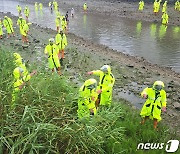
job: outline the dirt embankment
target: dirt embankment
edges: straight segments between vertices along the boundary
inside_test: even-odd
[[[129,96],[133,94],[138,97],[140,92],[144,86],[148,86],[152,85],[155,80],[162,80],[165,84],[168,98],[167,111],[163,116],[163,121],[165,122],[178,131],[176,132],[180,132],[180,121],[179,117],[180,113],[180,102],[179,104],[180,96],[180,74],[174,72],[169,69],[157,66],[149,63],[142,58],[133,57],[122,53],[118,53],[114,50],[102,45],[95,44],[90,41],[85,40],[72,34],[68,34],[68,41],[69,43],[66,52],[65,67],[64,65],[62,69],[64,74],[68,74],[73,81],[77,84],[77,88],[79,88],[79,82],[83,81],[91,76],[87,76],[87,71],[100,68],[104,64],[108,64],[112,66],[112,71],[116,79],[114,90],[114,97],[117,101],[121,99],[119,93]],[[39,65],[43,65],[46,69],[47,59],[44,55],[44,48],[47,43],[49,38],[54,37],[56,33],[53,29],[43,28],[33,23],[30,28],[30,34],[29,38],[30,42],[29,46],[23,45],[21,41],[21,37],[19,34],[19,28],[15,26],[15,30],[16,36],[9,39],[4,37],[3,40],[0,40],[0,47],[4,48],[7,50],[19,52],[25,58],[23,59],[29,60],[32,65],[34,61],[38,61]],[[16,24],[17,17],[8,14],[13,20]],[[0,18],[3,18],[4,14],[0,12]]]

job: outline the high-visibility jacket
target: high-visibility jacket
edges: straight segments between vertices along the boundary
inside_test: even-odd
[[[80,89],[79,92],[78,107],[77,114],[78,112],[78,118],[89,118],[90,116],[90,110],[91,108],[94,112],[95,115],[97,112],[95,104],[95,102],[98,96],[97,91],[96,93],[95,89],[89,90],[91,89],[86,89],[88,88],[83,85]],[[93,98],[95,99],[92,99]]]
[[[23,36],[27,36],[29,29],[29,25],[26,23],[23,27],[22,34]]]
[[[88,10],[87,9],[87,4],[85,2],[83,6],[84,11]]]
[[[53,3],[55,11],[56,10],[58,10],[58,4],[55,0]]]
[[[167,12],[167,2],[166,2],[163,4],[162,13]]]
[[[3,31],[2,26],[3,28],[3,24],[0,20],[0,36],[4,35],[3,34]]]
[[[157,11],[158,13],[160,9],[160,5],[161,1],[160,1],[158,2],[157,3]]]
[[[159,122],[162,118],[161,117],[161,111],[162,107],[166,107],[166,93],[163,89],[157,93],[153,88],[147,88],[149,87],[145,88],[142,92],[141,95],[142,97],[145,93],[148,97],[142,108],[140,115],[143,117],[149,116],[152,120],[154,118],[158,120]]]
[[[24,82],[20,79],[16,79],[18,80],[15,80],[13,86],[14,88],[12,94],[12,100],[11,104],[13,107],[15,100],[16,102],[16,100],[18,96],[18,94],[20,90],[19,85],[20,87],[23,83]]]
[[[21,6],[17,6],[16,8],[19,14],[20,12],[21,14],[22,9]]]
[[[48,58],[49,68],[51,69],[60,67],[60,64],[58,56],[59,50],[56,44],[50,45],[49,43],[45,48],[44,53],[47,54],[48,54]]]
[[[17,22],[18,27],[19,25],[20,31],[21,36],[23,32],[23,28],[26,23],[26,20],[22,18],[21,20],[20,17],[17,21]]]
[[[159,5],[157,1],[155,0],[154,4],[153,5],[154,13],[157,13],[159,10]]]
[[[19,87],[20,86],[23,84],[23,80],[22,79],[18,79],[14,82],[13,86],[14,84],[14,91],[17,92],[20,90]]]
[[[61,26],[64,31],[67,27],[67,23],[66,20],[61,20]]]
[[[20,79],[23,81],[29,81],[31,78],[30,74],[29,74],[27,69],[25,65],[26,64],[19,64],[21,65],[17,65],[17,69],[16,67],[13,72],[14,78],[15,80]],[[18,67],[22,68],[23,70],[22,77],[21,77]]]
[[[56,45],[58,46],[59,50],[61,50],[65,49],[65,48],[67,45],[67,39],[65,34],[62,35],[58,33],[55,38]]]
[[[13,24],[12,20],[10,20],[12,19],[8,17],[3,20],[3,24],[6,29],[8,34],[14,33]]]
[[[167,13],[163,13],[162,18],[162,24],[168,24],[168,18],[169,18]]]
[[[56,27],[60,27],[61,18],[60,20],[59,15],[55,20]]]
[[[140,1],[139,4],[139,10],[142,11],[144,7],[144,1]]]
[[[100,105],[109,105],[107,106],[111,105],[112,99],[112,90],[115,80],[114,76],[113,75],[109,70],[107,74],[106,75],[103,71],[99,70],[95,70],[97,71],[92,71],[94,75],[96,75],[100,77],[98,88],[99,89],[103,90],[102,91],[100,95]]]
[[[28,17],[29,17],[30,12],[29,7],[25,7],[24,12],[25,16]]]
[[[175,4],[175,10],[178,10],[180,5],[180,2],[178,1],[176,1]]]

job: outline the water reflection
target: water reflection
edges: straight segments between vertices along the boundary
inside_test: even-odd
[[[162,39],[166,34],[167,29],[167,25],[162,24],[159,29],[159,38]]]
[[[83,26],[84,30],[86,30],[87,24],[87,15],[85,13],[83,16]]]
[[[70,18],[69,31],[77,35],[95,42],[95,43],[99,43],[104,44],[116,50],[132,55],[143,57],[152,63],[156,63],[163,66],[172,66],[176,71],[180,72],[180,37],[179,33],[180,31],[179,27],[169,26],[167,27],[163,25],[157,23],[153,23],[137,21],[132,20],[123,18],[112,17],[98,14],[94,15],[89,12],[85,14],[76,10],[76,14],[74,18]],[[35,22],[42,26],[51,28],[55,29],[56,28],[54,20],[56,16],[55,11],[51,14],[48,6],[43,7],[43,14],[39,12],[35,12],[34,4],[32,5],[28,4],[31,11],[30,18],[29,17],[30,22]],[[27,3],[12,1],[4,0],[0,0],[0,11],[7,12],[10,10],[13,14],[18,15],[16,7],[19,3],[23,8]],[[60,7],[61,15],[65,14],[66,10],[70,11],[70,8],[63,7],[65,8]]]
[[[152,25],[151,23],[150,30],[150,34],[152,38],[155,38],[157,27],[157,25],[153,23]]]
[[[176,26],[174,27],[173,28],[173,35],[175,39],[176,37],[176,39],[180,36],[179,31],[180,33],[180,27]]]
[[[140,21],[138,21],[136,27],[136,31],[138,37],[141,33],[142,27],[142,22]]]

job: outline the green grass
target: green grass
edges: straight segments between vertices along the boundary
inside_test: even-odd
[[[144,126],[139,125],[140,119],[138,111],[134,110],[127,105],[124,100],[120,100],[113,104],[110,109],[100,109],[97,116],[93,117],[88,121],[84,119],[80,121],[77,118],[76,112],[77,108],[78,90],[70,80],[68,76],[58,76],[56,73],[52,75],[50,72],[43,71],[43,67],[38,69],[38,74],[32,78],[28,84],[22,89],[16,102],[16,105],[14,109],[10,109],[11,95],[12,91],[13,79],[12,73],[14,68],[12,53],[0,50],[0,57],[1,58],[0,65],[0,112],[0,153],[20,154],[25,153],[35,154],[38,153],[43,154],[50,153],[48,154],[57,153],[84,153],[95,154],[99,153],[101,154],[105,153],[109,154],[118,153],[132,154],[137,153],[164,153],[165,150],[143,150],[136,150],[138,143],[144,143],[148,142],[153,143],[165,143],[170,139],[177,139],[175,134],[171,133],[167,127],[161,124],[159,126],[159,132],[153,130],[152,121],[148,121]]]

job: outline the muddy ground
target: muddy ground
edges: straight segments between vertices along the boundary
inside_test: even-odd
[[[140,3],[136,0],[135,0],[136,2],[129,0],[130,1],[118,0],[87,0],[57,0],[57,1],[59,4],[60,8],[63,8],[60,6],[65,6],[69,8],[70,11],[72,7],[76,10],[74,11],[78,11],[82,10],[83,7],[82,7],[85,2],[87,3],[88,8],[88,12],[90,12],[94,14],[95,16],[97,13],[101,14],[105,14],[108,16],[116,16],[118,21],[118,17],[122,17],[137,20],[143,20],[153,22],[161,22],[162,12],[162,6],[164,2],[164,0],[161,4],[161,6],[159,14],[155,16],[153,12],[153,3],[149,3],[145,2],[145,4],[143,12],[138,11],[138,3]],[[167,11],[169,16],[169,25],[180,25],[180,12],[174,10],[174,4],[171,2],[172,3],[167,5],[168,7]],[[47,7],[50,0],[30,0],[32,1],[24,0],[19,0],[22,1],[27,1],[31,3],[38,2],[43,2]]]
[[[99,69],[102,65],[107,64],[112,65],[112,71],[116,79],[114,90],[114,100],[121,101],[123,93],[127,97],[131,95],[135,95],[135,97],[131,100],[133,104],[133,99],[138,98],[141,91],[144,87],[152,85],[155,80],[162,80],[165,84],[168,98],[167,102],[167,112],[163,114],[163,118],[162,122],[172,127],[174,131],[180,132],[180,121],[179,117],[180,113],[180,92],[180,74],[174,72],[170,69],[157,66],[149,63],[142,58],[134,57],[120,53],[107,47],[103,45],[99,45],[83,39],[72,34],[68,34],[68,45],[66,51],[66,58],[62,70],[63,74],[66,74],[78,85],[74,87],[79,88],[80,84],[86,79],[91,78],[86,73],[94,69]],[[44,69],[47,69],[47,59],[44,54],[44,48],[47,43],[49,38],[54,37],[56,33],[54,30],[47,28],[43,28],[33,23],[30,28],[30,34],[29,38],[30,44],[26,45],[22,44],[21,40],[21,36],[19,34],[19,28],[14,24],[16,36],[9,39],[6,38],[6,34],[0,42],[0,47],[7,50],[21,53],[22,56],[26,61],[27,59],[32,66],[34,62],[44,66]],[[18,17],[13,16],[9,12],[8,16],[12,17],[15,24]],[[0,13],[0,19],[6,14]],[[133,108],[137,108],[134,105]]]

